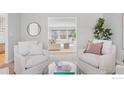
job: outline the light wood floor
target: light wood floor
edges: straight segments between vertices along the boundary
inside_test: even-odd
[[[14,74],[14,63],[6,64],[5,63],[5,54],[0,54],[0,68],[8,67],[9,68],[9,72],[10,74]]]
[[[14,71],[14,63],[13,62],[8,64],[3,63],[5,64],[0,64],[0,69],[7,67],[9,68],[9,74],[15,74]]]
[[[5,54],[0,54],[0,64],[3,64],[5,61]]]

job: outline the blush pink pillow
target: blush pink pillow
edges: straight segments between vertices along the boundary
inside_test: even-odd
[[[83,52],[86,53],[90,53],[100,55],[102,55],[103,42],[99,43],[93,43],[89,42],[85,51]]]

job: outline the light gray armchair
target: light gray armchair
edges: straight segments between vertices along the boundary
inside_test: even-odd
[[[17,44],[15,47],[14,45],[14,70],[16,74],[42,74],[45,68],[48,64],[48,54],[47,50],[42,50],[43,54],[35,55],[27,55],[29,54],[23,55],[19,53],[19,48]]]
[[[85,73],[90,74],[110,74],[115,73],[115,69],[116,57],[116,46],[114,45],[112,45],[112,52],[108,54],[103,55],[99,55],[88,53],[84,53],[84,50],[79,50],[78,53],[79,60],[80,60],[78,64],[79,64],[80,69]]]

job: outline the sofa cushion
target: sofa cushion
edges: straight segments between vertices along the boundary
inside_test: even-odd
[[[28,48],[28,44],[26,43],[22,43],[20,42],[18,46],[18,50],[19,48],[18,52],[22,55],[24,56],[28,54],[29,53]]]
[[[49,59],[45,56],[41,55],[32,55],[34,56],[29,55],[31,56],[26,56],[26,63],[25,68],[29,68],[40,64],[48,60]]]
[[[100,60],[99,62],[100,58],[100,55],[93,54],[89,53],[85,53],[81,52],[83,53],[80,52],[80,54],[78,54],[79,57],[82,61],[95,67],[99,67],[99,64]]]
[[[30,46],[35,45],[33,44],[37,44],[37,41],[25,41],[23,42],[18,42],[18,46],[19,52],[20,54],[25,56],[26,55],[29,53]]]
[[[99,40],[95,39],[94,38],[93,43],[98,43],[103,42],[102,54],[108,54],[112,52],[112,41],[106,40]]]
[[[40,44],[35,44],[31,46],[30,45],[30,50],[28,55],[39,55],[43,54],[42,43],[38,43]]]

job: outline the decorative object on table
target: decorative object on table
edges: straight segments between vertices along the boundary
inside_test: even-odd
[[[64,72],[70,72],[71,71],[71,67],[68,65],[63,65],[62,68]]]
[[[57,71],[53,73],[56,75],[68,75],[75,74],[75,72],[71,72],[71,67],[68,65],[63,65],[62,62],[58,62],[57,69]]]
[[[111,29],[107,28],[104,28],[104,24],[105,20],[104,18],[99,18],[95,27],[94,37],[95,37],[96,39],[107,40],[111,39],[111,35],[112,35]]]
[[[56,41],[53,39],[49,39],[48,44],[48,50],[51,51],[59,51],[60,49],[60,44],[56,44]]]
[[[41,31],[40,23],[39,25],[37,22],[34,22],[30,23],[27,27],[27,31],[30,36],[35,37],[39,35]]]
[[[71,67],[69,65],[65,64],[63,64],[60,60],[56,60],[55,63],[57,70],[57,72],[70,72],[71,71]]]
[[[69,49],[70,48],[70,44],[68,43],[64,43],[64,49]]]
[[[62,71],[62,65],[63,65],[61,61],[59,60],[55,60],[55,64],[57,69],[57,71]]]
[[[77,65],[73,64],[72,62],[64,61],[59,61],[58,63],[54,61],[53,63],[49,64],[48,69],[48,73],[51,74],[77,74],[78,70],[77,69]],[[59,67],[56,66],[60,65],[59,66]]]

